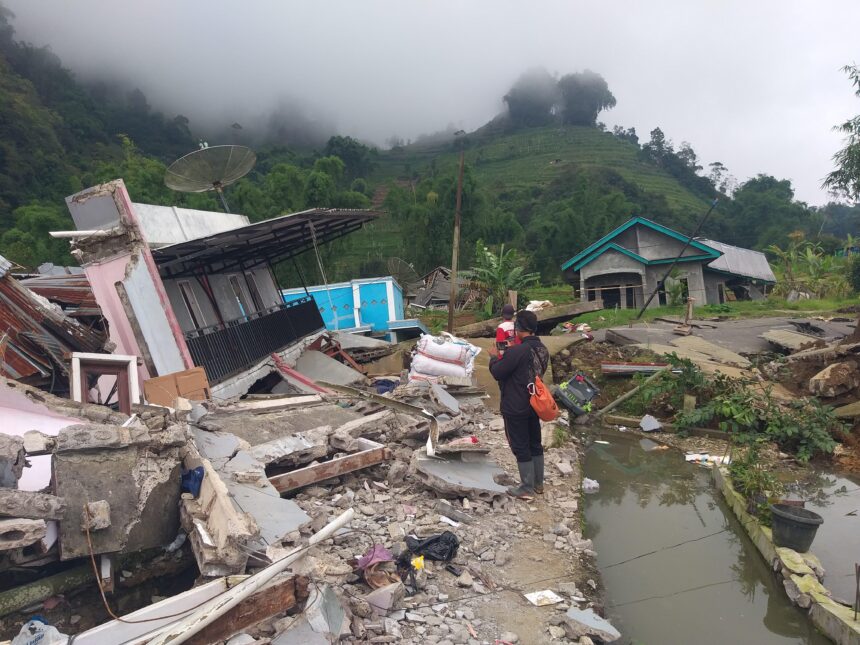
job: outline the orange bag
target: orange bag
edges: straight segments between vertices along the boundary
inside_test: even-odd
[[[559,409],[554,398],[549,390],[542,381],[540,377],[536,375],[533,383],[529,384],[530,404],[540,419],[544,421],[552,421],[559,417]]]

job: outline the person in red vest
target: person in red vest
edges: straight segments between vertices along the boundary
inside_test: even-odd
[[[510,346],[521,344],[521,341],[515,331],[515,324],[513,320],[515,312],[514,307],[510,304],[506,304],[502,309],[502,313],[503,321],[497,326],[495,340],[497,349],[500,355]]]

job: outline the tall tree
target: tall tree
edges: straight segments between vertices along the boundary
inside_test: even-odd
[[[513,124],[518,127],[525,127],[545,125],[552,121],[554,110],[558,102],[558,89],[556,79],[543,68],[536,68],[527,71],[520,76],[503,99],[507,106],[510,119]]]
[[[823,186],[836,194],[847,198],[853,201],[860,201],[860,115],[856,115],[842,124],[835,126],[835,130],[845,135],[844,147],[832,157],[837,167],[824,179]],[[860,97],[860,70],[855,64],[842,69],[849,77],[854,88],[856,96]]]
[[[568,74],[561,78],[558,83],[561,99],[561,111],[563,122],[572,125],[595,126],[598,115],[600,111],[616,106],[616,101],[605,80],[601,75],[586,69],[584,72]]]

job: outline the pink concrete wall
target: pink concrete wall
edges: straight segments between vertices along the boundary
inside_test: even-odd
[[[141,258],[145,263],[172,334],[181,358],[186,369],[193,368],[194,364],[187,346],[184,334],[175,315],[156,264],[148,245],[141,250]],[[147,241],[138,217],[124,183],[119,179],[113,196],[119,212],[128,225],[133,226],[141,240]]]
[[[117,344],[114,353],[141,356],[141,352],[130,323],[120,300],[115,286],[117,282],[122,282],[125,277],[126,268],[131,260],[131,253],[86,265],[84,269],[96,300],[100,307],[103,315],[108,321],[110,340]],[[139,383],[151,378],[145,365],[140,365],[138,369]]]

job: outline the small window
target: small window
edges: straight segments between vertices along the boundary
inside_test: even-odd
[[[257,285],[255,277],[252,273],[248,272],[245,275],[249,291],[256,311],[260,311],[265,308]]]
[[[198,329],[205,327],[205,322],[198,302],[189,281],[178,281],[178,287],[190,318],[194,327]]]
[[[234,296],[241,312],[241,316],[247,316],[255,311],[254,310],[249,303],[239,281],[238,276],[232,274],[228,279]]]

